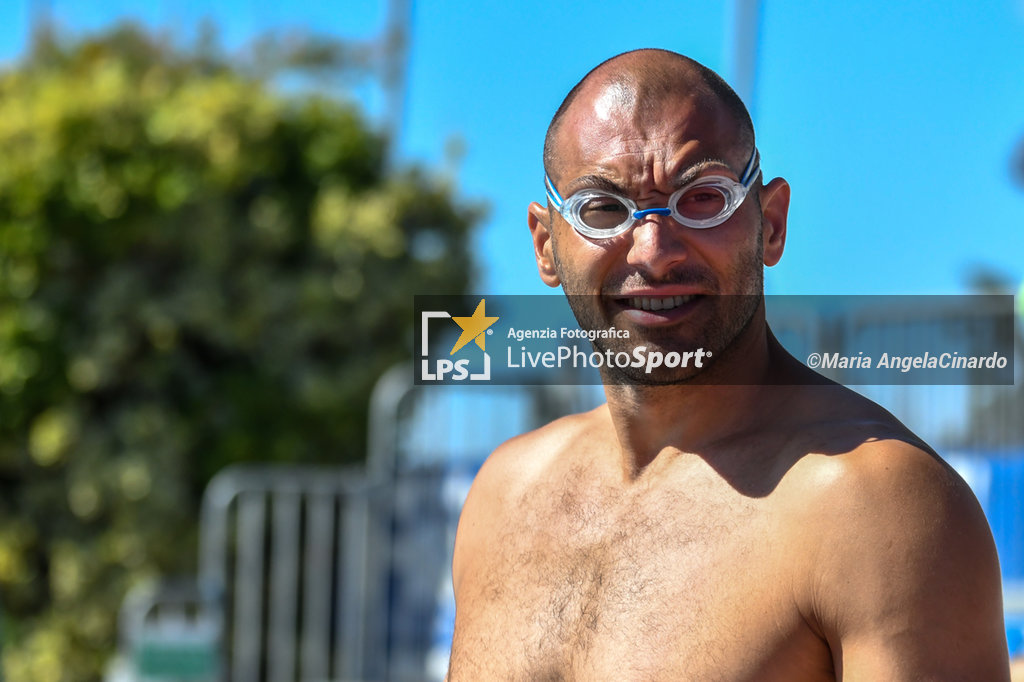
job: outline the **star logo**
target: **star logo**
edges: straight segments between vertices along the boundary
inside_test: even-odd
[[[420,367],[416,377],[417,384],[424,382],[449,384],[464,381],[490,381],[491,377],[490,369],[491,361],[490,355],[486,350],[486,336],[493,333],[492,325],[499,320],[499,316],[487,316],[485,299],[480,299],[475,310],[471,316],[453,316],[448,311],[439,309],[420,310]],[[432,357],[429,339],[429,328],[432,320],[450,320],[454,321],[462,331],[447,357]],[[468,345],[471,341],[475,341],[482,353],[463,353],[461,358],[452,358],[456,353]],[[451,328],[445,321],[446,338],[450,339]],[[441,355],[445,344],[433,351]],[[417,309],[421,298],[417,297]]]
[[[453,316],[452,319],[463,331],[450,352],[451,356],[471,341],[475,341],[481,350],[486,351],[485,344],[485,332],[500,318],[496,316],[487,316],[485,309],[485,299],[481,299],[472,316]]]

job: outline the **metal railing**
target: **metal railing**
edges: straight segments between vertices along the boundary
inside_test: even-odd
[[[199,585],[218,597],[225,615],[224,640],[230,682],[353,679],[362,676],[366,611],[370,484],[362,470],[316,469],[243,466],[226,469],[212,480],[204,496],[201,518]]]

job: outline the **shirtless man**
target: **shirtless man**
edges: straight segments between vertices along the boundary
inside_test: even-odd
[[[597,67],[571,92],[549,128],[544,157],[550,184],[548,205],[531,204],[528,217],[540,276],[550,286],[563,286],[582,325],[630,329],[630,343],[683,351],[702,346],[713,352],[704,367],[666,370],[644,386],[633,377],[604,375],[607,403],[588,413],[567,417],[501,445],[488,459],[473,486],[459,523],[453,570],[457,609],[449,682],[515,681],[805,681],[890,682],[925,680],[1004,681],[1009,676],[998,563],[987,522],[966,484],[922,442],[879,406],[812,373],[780,348],[764,321],[763,267],[777,263],[783,253],[790,188],[783,179],[760,179],[753,130],[741,101],[714,73],[675,53],[647,50],[623,54]],[[576,202],[575,195],[593,188],[635,201],[627,213],[607,193]]]

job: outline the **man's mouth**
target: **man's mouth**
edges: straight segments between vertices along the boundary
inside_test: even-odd
[[[670,310],[678,307],[690,302],[699,296],[692,294],[690,295],[685,295],[661,297],[634,297],[623,299],[623,302],[630,307],[647,311],[659,311]]]

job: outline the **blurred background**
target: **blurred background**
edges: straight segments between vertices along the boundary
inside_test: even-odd
[[[413,388],[409,371],[414,293],[548,294],[536,275],[524,219],[527,203],[543,198],[541,150],[546,124],[569,88],[597,63],[628,48],[661,47],[685,53],[723,74],[749,103],[766,176],[786,176],[794,188],[786,256],[765,280],[770,294],[1024,294],[1024,1],[807,4],[781,0],[573,5],[529,0],[511,5],[400,0],[333,2],[12,0],[0,6],[0,673],[8,681],[257,680],[441,680],[453,617],[448,562],[458,510],[478,465],[501,440],[561,414],[600,402],[600,390],[584,387]],[[1024,654],[1024,420],[1018,314],[1017,382],[1001,387],[860,387],[924,436],[966,476],[990,518],[1003,559],[1009,647]]]

